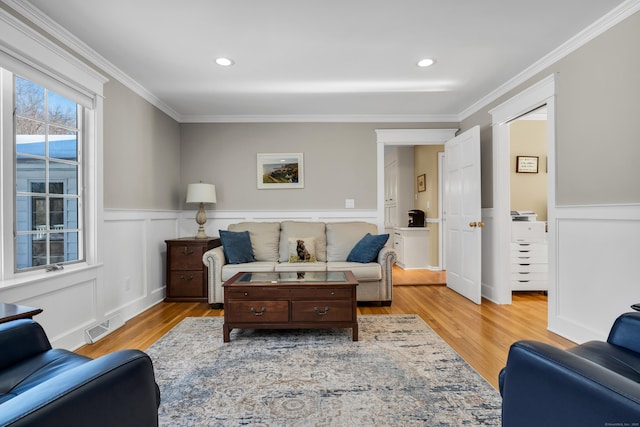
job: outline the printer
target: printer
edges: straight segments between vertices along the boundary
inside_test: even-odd
[[[512,210],[511,213],[512,221],[526,221],[531,222],[536,221],[537,217],[536,213],[532,211],[522,211]]]

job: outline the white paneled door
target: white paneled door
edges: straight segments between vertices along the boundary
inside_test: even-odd
[[[445,242],[447,266],[447,286],[477,304],[481,304],[481,230],[484,225],[481,220],[480,128],[476,126],[445,143],[445,183],[444,198]]]

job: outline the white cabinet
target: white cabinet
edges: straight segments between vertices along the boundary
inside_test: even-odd
[[[511,258],[511,290],[548,291],[548,250],[543,222],[522,222],[524,223],[512,222],[512,229]]]
[[[393,240],[394,248],[397,254],[397,265],[404,269],[427,269],[429,266],[428,246],[429,248],[429,229],[422,227],[397,227],[393,229]]]

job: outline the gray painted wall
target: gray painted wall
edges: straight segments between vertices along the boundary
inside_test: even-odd
[[[551,66],[527,82],[461,122],[461,129],[466,130],[476,125],[481,125],[482,153],[482,175],[483,207],[493,207],[492,182],[491,146],[492,137],[489,110],[510,98],[532,84],[553,73],[558,73],[557,86],[556,144],[557,152],[557,205],[586,205],[640,203],[640,169],[637,165],[640,154],[640,146],[637,128],[640,110],[640,12],[630,17]]]
[[[215,210],[287,210],[292,209],[325,210],[344,209],[346,198],[355,199],[355,209],[376,209],[376,171],[377,147],[375,129],[386,128],[431,128],[452,126],[449,124],[440,124],[366,123],[243,123],[239,124],[181,124],[181,177],[182,201],[188,183],[201,181],[216,184],[217,202]],[[304,154],[305,189],[257,190],[256,154],[260,152],[300,152]]]
[[[453,124],[392,124],[376,123],[179,124],[113,79],[105,86],[105,208],[183,209],[187,183],[203,181],[216,184],[218,200],[215,208],[223,210],[282,209],[343,209],[345,197],[355,199],[357,209],[375,209],[376,128],[426,128],[451,127]],[[619,203],[640,203],[640,169],[635,165],[640,153],[635,124],[640,114],[640,12],[627,19],[463,121],[459,126],[464,131],[476,125],[481,125],[482,169],[482,207],[493,207],[492,180],[491,117],[488,111],[549,74],[558,73],[557,121],[558,203],[562,205],[581,205]],[[305,188],[298,190],[256,190],[256,156],[257,152],[303,152],[305,156]]]
[[[114,79],[105,84],[104,119],[104,208],[133,209],[165,209],[172,210],[180,208],[180,124]]]

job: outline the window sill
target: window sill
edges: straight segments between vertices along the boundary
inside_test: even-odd
[[[85,274],[101,268],[104,265],[102,263],[96,264],[88,264],[85,262],[81,263],[64,265],[64,269],[50,271],[40,270],[33,272],[28,272],[15,274],[12,278],[4,280],[0,280],[0,290],[5,290],[26,285],[30,285],[80,274]]]

